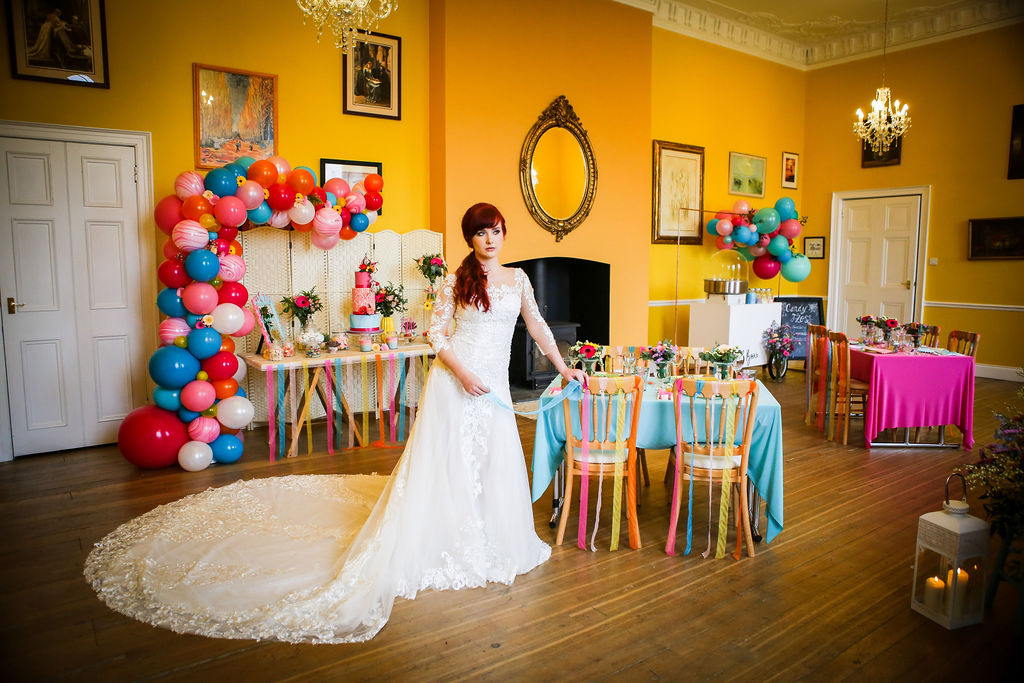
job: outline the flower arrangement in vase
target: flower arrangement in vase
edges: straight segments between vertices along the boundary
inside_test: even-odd
[[[874,331],[877,326],[877,320],[874,316],[868,315],[864,315],[856,318],[857,322],[861,325],[862,331],[862,337],[861,341],[865,344],[871,344],[874,340]]]
[[[300,344],[305,344],[304,337],[312,338],[311,334],[315,333],[311,326],[311,320],[313,315],[323,309],[323,302],[313,287],[290,297],[284,297],[281,301],[284,311],[299,323],[301,330],[299,340]],[[322,334],[317,341],[323,341]]]
[[[395,332],[393,316],[398,313],[406,310],[408,300],[404,295],[404,286],[388,282],[385,286],[375,282],[375,297],[376,311],[382,315],[381,328],[384,333]]]
[[[915,349],[919,348],[921,344],[921,337],[924,335],[926,326],[922,323],[918,322],[908,322],[903,325],[903,329],[906,335],[910,337]]]
[[[768,356],[768,371],[771,378],[780,382],[788,369],[788,359],[794,349],[794,345],[791,327],[787,324],[780,325],[773,322],[771,326],[764,333],[763,340]]]
[[[679,349],[668,340],[662,340],[655,345],[641,349],[640,356],[644,359],[654,363],[658,378],[666,378],[670,376],[670,367],[675,361]]]
[[[602,346],[589,341],[579,341],[569,348],[568,353],[568,361],[570,366],[574,366],[578,363],[588,375],[596,371],[598,363],[602,363],[602,360],[605,354],[605,348]]]
[[[744,357],[744,352],[741,347],[733,345],[717,345],[699,353],[700,359],[714,364],[716,371],[716,377],[723,380],[729,379],[730,372],[729,371],[730,366]]]
[[[428,280],[430,289],[433,290],[436,280],[445,276],[448,272],[448,267],[440,253],[426,254],[417,259],[414,259],[418,269],[424,277]]]
[[[900,323],[896,318],[884,317],[880,317],[876,319],[876,326],[882,330],[883,337],[887,345],[891,345],[893,340],[893,335],[900,327]]]

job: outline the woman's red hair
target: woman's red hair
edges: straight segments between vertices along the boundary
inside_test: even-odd
[[[464,259],[457,270],[454,291],[455,306],[474,306],[485,312],[490,311],[490,303],[486,288],[487,279],[482,267],[476,256],[475,251],[471,251]],[[501,226],[503,235],[506,233],[505,219],[496,207],[487,203],[478,203],[468,209],[462,219],[462,233],[467,244],[472,247],[472,238],[479,230]]]

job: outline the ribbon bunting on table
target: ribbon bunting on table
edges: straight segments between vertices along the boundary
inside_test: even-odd
[[[333,378],[332,365],[328,359],[324,364],[326,383],[327,404],[326,408],[327,416],[327,446],[329,455],[334,455],[334,418],[335,390]]]
[[[268,449],[271,462],[275,460],[275,402],[276,394],[274,386],[274,370],[272,366],[266,366],[264,369],[266,377],[267,390],[268,422]]]
[[[304,396],[307,397],[306,422],[307,446],[307,455],[311,455],[313,450],[312,447],[312,426],[311,415],[312,411],[308,409],[309,385],[309,366],[308,361],[302,361],[302,367]]]

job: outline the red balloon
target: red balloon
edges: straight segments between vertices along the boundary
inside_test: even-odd
[[[716,247],[720,250],[727,250],[735,248],[735,242],[731,241],[727,243],[724,240],[726,236],[719,235],[716,240]]]
[[[235,239],[239,231],[237,227],[229,226],[226,225],[221,227],[217,233],[218,237],[229,241],[229,242]]]
[[[202,370],[207,372],[209,381],[213,382],[230,378],[238,371],[238,359],[233,353],[225,351],[219,351],[212,356],[203,360],[201,364]]]
[[[170,259],[163,262],[158,268],[158,278],[166,287],[175,288],[183,287],[192,282],[192,278],[187,274],[184,264],[180,260],[174,259]]]
[[[185,218],[182,212],[182,202],[176,195],[172,194],[165,197],[158,202],[154,211],[154,217],[157,225],[160,230],[169,235],[176,224]]]
[[[224,282],[221,286],[218,292],[218,297],[219,303],[232,303],[240,307],[244,307],[248,301],[248,292],[245,286],[237,282]]]
[[[367,192],[380,192],[383,186],[383,179],[379,174],[371,173],[366,176],[363,182],[363,185]]]
[[[118,431],[118,447],[122,454],[130,463],[142,468],[162,468],[176,464],[179,449],[189,440],[186,426],[175,413],[153,406],[143,406],[130,412],[122,422]]]
[[[266,201],[273,210],[281,211],[285,211],[289,209],[294,205],[296,194],[295,190],[286,184],[274,184],[268,188],[269,194]]]
[[[219,257],[225,255],[229,253],[230,245],[230,241],[226,240],[222,238],[218,237],[218,239],[214,240],[214,245],[216,249],[216,253]]]
[[[318,198],[321,203],[326,203],[326,193],[324,189],[320,187],[314,187],[307,196],[314,196]]]
[[[340,239],[345,241],[350,240],[355,238],[358,233],[357,233],[348,226],[343,226],[340,230],[339,235]]]
[[[236,227],[247,221],[247,214],[245,206],[239,198],[232,196],[226,196],[221,198],[213,208],[215,219],[223,226],[231,226]]]
[[[181,260],[182,254],[180,250],[174,245],[172,240],[168,239],[163,243],[162,251],[165,258],[169,260]]]
[[[342,219],[342,226],[349,226],[351,219],[351,213],[348,209],[343,207],[341,208],[335,207]]]
[[[781,265],[775,257],[769,254],[764,254],[754,259],[752,263],[752,269],[755,275],[760,278],[765,280],[774,278],[780,271]]]
[[[383,201],[383,197],[377,192],[368,190],[364,197],[366,204],[366,209],[369,211],[375,211],[381,208]]]

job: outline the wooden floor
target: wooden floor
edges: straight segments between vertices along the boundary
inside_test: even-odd
[[[975,456],[962,450],[884,450],[831,444],[802,423],[802,373],[793,371],[782,384],[768,385],[783,406],[785,455],[785,529],[772,544],[759,544],[757,557],[740,561],[664,555],[669,499],[662,481],[666,452],[649,452],[653,484],[640,493],[642,550],[608,552],[607,504],[596,553],[580,551],[571,543],[555,548],[550,561],[507,586],[420,595],[415,601],[397,600],[389,625],[369,644],[322,646],[218,640],[160,630],[113,613],[97,599],[80,573],[90,547],[116,526],[160,504],[237,479],[297,473],[389,472],[400,452],[373,448],[269,463],[259,430],[248,435],[243,461],[191,474],[178,469],[140,472],[110,447],[29,457],[0,465],[1,581],[3,680],[267,680],[394,679],[588,680],[592,679],[965,680],[1013,678],[1011,636],[1017,594],[1004,585],[984,624],[949,632],[909,609],[917,516],[940,508],[944,478],[957,466]],[[1011,400],[1018,385],[983,379],[977,381],[975,435],[984,444],[996,425],[990,412]],[[534,505],[537,533],[551,540],[549,497]],[[522,419],[520,429],[527,454],[532,451],[533,423]],[[856,424],[850,443],[864,443]],[[707,527],[698,519],[696,537]]]

